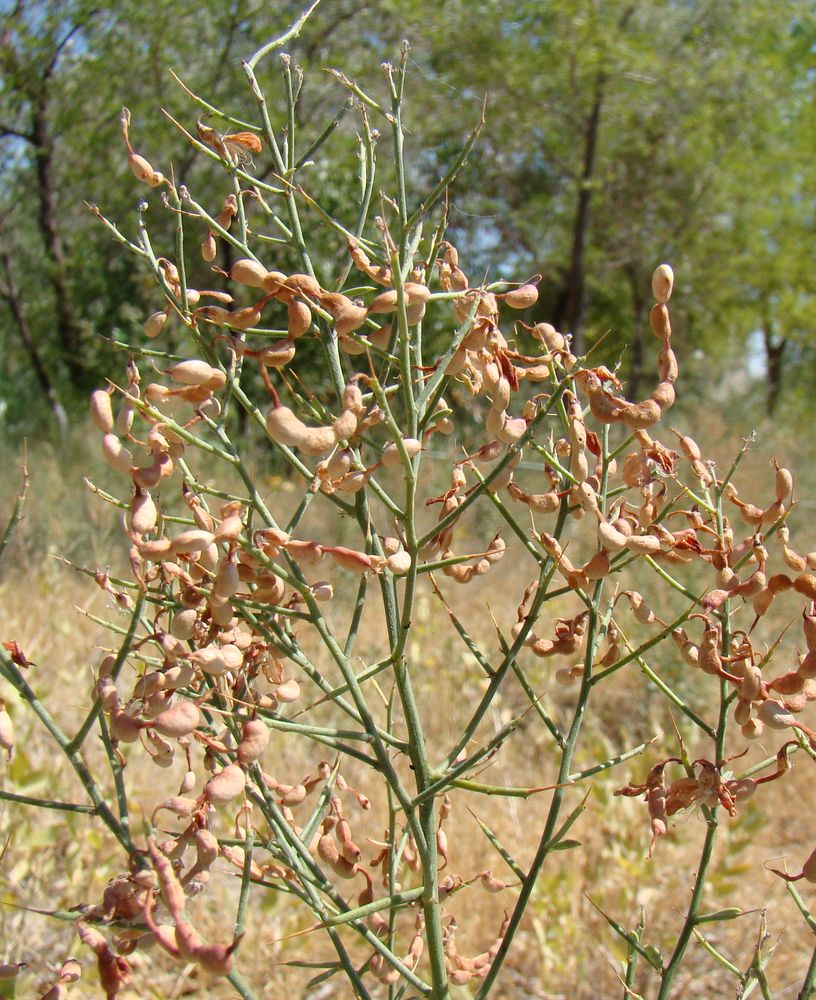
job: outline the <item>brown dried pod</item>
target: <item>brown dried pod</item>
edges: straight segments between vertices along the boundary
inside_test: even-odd
[[[497,297],[502,299],[508,307],[518,310],[523,310],[531,307],[537,302],[539,297],[538,288],[533,284],[524,284]]]
[[[242,738],[236,753],[239,763],[247,764],[260,758],[269,742],[269,729],[261,719],[250,719],[243,725]]]
[[[265,282],[269,273],[258,261],[250,258],[243,258],[236,261],[230,269],[229,275],[230,279],[240,284],[266,290]]]
[[[668,342],[671,336],[671,326],[668,309],[665,304],[660,302],[651,308],[649,315],[650,329],[656,337],[665,343]]]
[[[151,723],[152,728],[162,735],[173,738],[177,738],[189,735],[197,729],[201,720],[201,713],[195,702],[184,700],[177,702],[157,715]]]
[[[311,326],[312,320],[312,313],[309,307],[303,302],[299,300],[295,300],[287,305],[287,333],[290,341],[294,340],[302,336],[308,332]]]
[[[222,805],[241,795],[244,791],[246,783],[246,776],[239,765],[231,764],[225,767],[208,780],[202,792],[201,801],[207,802],[214,805]]]

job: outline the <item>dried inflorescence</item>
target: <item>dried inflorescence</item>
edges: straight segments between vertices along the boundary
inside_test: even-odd
[[[339,258],[311,254],[297,205],[319,206],[296,182],[295,136],[219,131],[200,118],[185,138],[224,170],[225,186],[209,209],[160,173],[131,146],[127,111],[121,126],[131,169],[140,182],[157,188],[182,237],[193,227],[202,262],[154,254],[141,208],[139,242],[130,245],[156,280],[158,305],[143,326],[151,348],[134,347],[123,376],[91,394],[91,415],[118,489],[91,488],[120,514],[131,572],[127,580],[101,568],[93,578],[131,625],[112,622],[113,641],[96,667],[84,739],[98,721],[115,775],[139,754],[156,768],[149,836],[96,808],[130,856],[80,926],[110,997],[128,980],[127,954],[156,944],[170,956],[214,975],[233,975],[240,936],[208,944],[195,929],[194,901],[226,872],[242,881],[242,902],[257,887],[301,900],[332,936],[355,975],[441,997],[451,984],[491,990],[549,853],[578,845],[562,837],[585,805],[564,820],[560,812],[571,785],[644,750],[626,750],[556,786],[505,789],[481,773],[521,725],[516,717],[485,739],[481,725],[517,680],[531,719],[540,719],[562,775],[569,776],[589,700],[605,678],[632,663],[698,728],[703,748],[653,763],[644,782],[625,785],[617,795],[646,798],[653,848],[677,813],[697,806],[737,815],[740,801],[787,772],[795,744],[816,738],[801,715],[816,696],[816,556],[791,547],[794,476],[774,460],[765,499],[751,503],[682,430],[657,437],[680,378],[669,310],[675,275],[666,263],[652,277],[657,387],[642,401],[626,399],[616,371],[574,353],[571,338],[540,317],[539,276],[473,284],[459,249],[426,222],[432,206],[424,203],[413,218],[383,194],[382,213],[369,228],[325,220],[339,235]],[[525,871],[480,822],[513,875],[503,878],[462,856],[460,796],[526,796],[554,792],[534,863]],[[463,731],[430,740],[414,685],[436,658],[436,639],[416,641],[421,595],[434,592],[463,645],[484,687],[470,705],[462,683]],[[494,915],[495,939],[460,948],[450,898],[465,890],[509,900],[522,887],[516,910]],[[704,721],[674,693],[650,660],[663,644],[719,713]],[[752,741],[775,730],[784,735],[773,774],[737,777],[724,768]],[[496,628],[495,646],[472,636],[444,589],[487,595]],[[787,638],[760,650],[760,625],[780,605],[801,615],[805,652],[797,658]],[[266,458],[304,487],[297,506],[268,486]],[[501,591],[512,594],[521,560],[533,568],[513,618],[505,622]],[[372,101],[362,101],[360,157],[373,172]],[[383,621],[363,653],[359,635],[367,606],[380,595]],[[15,739],[5,703],[0,700],[0,746],[10,758]],[[3,670],[29,666],[21,651],[7,643]],[[288,56],[281,62],[293,103],[300,82]],[[424,474],[430,462],[443,462],[444,492]],[[92,922],[114,922],[116,951]],[[237,433],[232,413],[241,406],[250,429]],[[288,223],[269,204],[276,192],[282,196]],[[681,595],[685,611],[678,617],[666,591]],[[272,159],[256,179],[252,157]],[[387,121],[403,145],[398,115]],[[244,67],[258,97],[252,59]],[[70,761],[82,759],[66,738]],[[251,462],[243,445],[254,434]]]

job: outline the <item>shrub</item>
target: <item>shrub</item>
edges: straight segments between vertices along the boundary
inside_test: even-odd
[[[238,967],[251,894],[279,894],[311,916],[299,933],[324,934],[336,951],[312,982],[345,975],[352,994],[445,997],[458,985],[486,998],[499,978],[546,864],[581,845],[570,836],[598,776],[643,753],[640,777],[615,793],[644,799],[644,849],[656,864],[673,816],[694,809],[702,825],[699,860],[684,922],[670,954],[664,958],[645,933],[606,918],[627,949],[621,975],[628,996],[640,981],[660,999],[669,997],[692,936],[743,914],[737,907],[704,913],[702,896],[722,816],[737,817],[743,801],[787,774],[793,753],[815,756],[814,735],[799,716],[816,693],[816,556],[791,549],[792,473],[773,463],[773,499],[757,506],[740,498],[732,482],[740,458],[722,475],[681,430],[663,444],[654,435],[674,401],[678,371],[669,315],[674,273],[662,263],[652,277],[657,386],[643,402],[625,400],[615,373],[571,352],[570,339],[545,322],[521,323],[538,301],[537,279],[474,284],[463,270],[464,256],[446,237],[446,195],[482,125],[476,127],[432,191],[415,205],[407,183],[402,116],[407,46],[397,67],[384,66],[389,100],[380,103],[337,72],[359,111],[360,196],[356,218],[341,221],[324,212],[299,181],[333,126],[302,150],[297,105],[302,79],[287,55],[280,55],[287,127],[275,131],[254,69],[296,34],[303,20],[244,63],[261,124],[237,120],[190,95],[208,114],[180,132],[224,177],[224,203],[207,209],[163,164],[160,172],[138,149],[127,110],[121,118],[128,165],[146,189],[133,239],[92,208],[111,233],[156,280],[157,308],[143,328],[156,346],[131,345],[124,377],[93,393],[90,404],[103,452],[122,489],[97,494],[124,515],[132,578],[95,573],[120,613],[109,622],[113,643],[99,664],[87,710],[70,736],[59,727],[34,691],[25,652],[11,641],[2,653],[1,675],[42,723],[83,784],[92,808],[123,852],[122,871],[76,923],[81,940],[96,954],[103,989],[113,998],[133,974],[126,956],[151,945],[228,981],[243,998],[257,995]],[[676,752],[659,757],[647,740],[575,769],[587,711],[623,669],[636,667],[706,749],[693,760],[679,731]],[[425,594],[463,651],[478,682],[457,732],[428,739],[433,716],[453,707],[416,696],[423,660],[417,602]],[[477,868],[459,848],[462,819],[473,803],[547,794],[544,824],[511,848],[480,818],[502,874]],[[534,787],[487,783],[479,772],[533,724],[545,732],[555,781]],[[241,883],[232,928],[213,941],[195,929],[195,910],[217,860],[233,867]],[[774,667],[781,643],[762,654],[751,635],[777,597],[796,606],[807,652],[792,669]],[[493,937],[459,951],[451,902],[465,889],[496,900]],[[124,764],[145,755],[157,769],[146,829],[135,830]],[[490,644],[469,623],[476,603],[451,596],[459,588],[478,588],[479,608],[517,586],[515,619],[497,619]],[[301,488],[298,503],[265,488],[252,443],[260,438]],[[705,691],[705,711],[696,711],[654,664],[666,646]],[[379,128],[391,134],[395,187],[372,222]],[[314,766],[306,777],[270,760],[270,734],[306,745]],[[174,214],[176,247],[159,252],[151,243],[148,204]],[[759,735],[779,737],[770,755],[740,774],[728,768]],[[743,990],[768,987],[760,958],[742,972],[705,942]],[[491,711],[513,685],[527,707],[490,733]],[[792,882],[816,878],[812,856],[797,876],[779,872],[811,927],[814,919]],[[209,265],[223,252],[227,268],[212,267],[206,287],[192,286],[193,247]],[[363,853],[366,812],[386,831],[373,859]],[[265,262],[284,252],[300,260],[301,273],[269,269]],[[48,996],[63,996],[79,969],[67,961]],[[0,746],[13,753],[12,719],[0,710]],[[433,354],[423,333],[432,318],[447,335]],[[428,462],[441,454],[446,481],[434,490]],[[98,768],[85,754],[93,732],[106,749]],[[1,797],[60,809],[60,803],[3,792]],[[359,665],[363,621],[376,630]],[[800,996],[812,994],[816,963],[811,963]],[[565,701],[552,698],[549,677],[565,687]],[[445,444],[460,430],[459,454]]]

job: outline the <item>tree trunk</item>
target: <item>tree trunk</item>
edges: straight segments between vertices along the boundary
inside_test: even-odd
[[[47,119],[46,97],[44,93],[34,108],[31,135],[37,179],[38,222],[46,253],[48,278],[52,286],[55,298],[55,322],[57,336],[63,358],[73,387],[78,390],[84,389],[84,372],[79,349],[79,329],[67,279],[67,270],[63,242],[59,227],[54,178],[54,146]]]
[[[763,337],[766,354],[767,387],[766,392],[766,415],[773,416],[781,396],[784,358],[787,342],[784,338],[775,336],[770,323],[766,322],[763,326]]]
[[[68,425],[66,413],[60,401],[52,378],[41,356],[27,319],[15,278],[9,253],[5,247],[0,246],[0,256],[5,274],[6,287],[0,293],[7,302],[18,329],[25,350],[30,360],[36,377],[47,399],[55,419],[60,435],[65,435]]]
[[[569,266],[555,312],[555,326],[572,334],[572,352],[579,355],[583,352],[586,304],[585,257],[590,218],[592,187],[595,172],[600,119],[604,96],[605,74],[601,69],[597,74],[592,106],[586,123],[582,169],[573,229]]]

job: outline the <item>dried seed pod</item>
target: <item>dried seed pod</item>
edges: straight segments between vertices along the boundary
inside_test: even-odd
[[[243,725],[242,738],[236,753],[239,763],[247,764],[260,758],[269,742],[269,729],[261,719],[250,719]]]
[[[214,536],[212,532],[201,529],[190,529],[179,534],[171,543],[171,549],[174,554],[187,554],[200,553],[214,543]]]
[[[209,779],[202,792],[201,801],[207,802],[214,805],[220,805],[225,804],[243,793],[246,783],[246,776],[240,766],[231,763]]]
[[[649,317],[650,326],[651,330],[656,337],[665,343],[668,342],[671,336],[671,325],[668,310],[665,304],[659,302],[650,310]]]
[[[158,516],[157,508],[149,492],[138,489],[131,502],[129,518],[131,530],[137,534],[142,535],[150,533],[156,527]]]
[[[193,701],[184,700],[178,702],[154,717],[151,724],[153,729],[166,737],[177,738],[189,735],[197,729],[201,720],[201,714],[197,705]]]
[[[102,443],[102,449],[103,455],[107,462],[117,471],[129,474],[133,465],[133,458],[129,450],[123,446],[118,437],[111,433],[107,433],[103,436]]]
[[[663,304],[667,303],[672,293],[673,288],[674,274],[672,268],[667,264],[660,264],[653,273],[651,284],[653,294],[658,303]]]
[[[539,295],[537,286],[533,284],[524,284],[500,296],[508,307],[519,310],[523,310],[532,307],[538,300]]]
[[[236,261],[230,269],[229,275],[230,279],[240,284],[266,290],[265,283],[269,272],[258,262],[250,258],[243,258]]]
[[[111,403],[111,398],[108,392],[100,389],[93,392],[90,398],[90,405],[92,417],[98,428],[105,434],[109,434],[113,432],[114,426],[114,421]]]

